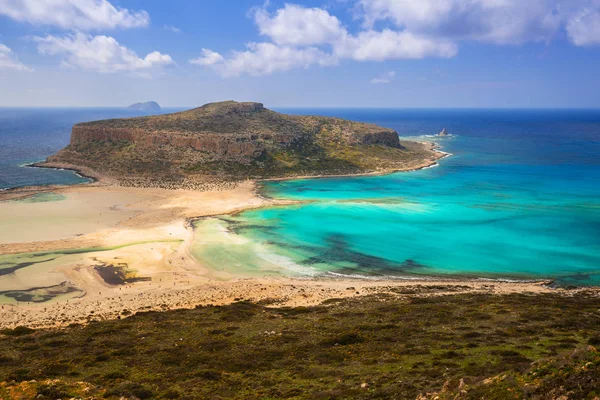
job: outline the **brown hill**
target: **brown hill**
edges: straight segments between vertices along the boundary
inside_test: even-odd
[[[428,146],[413,142],[400,142],[394,130],[374,125],[328,117],[287,115],[268,110],[259,103],[241,103],[228,101],[208,104],[191,110],[171,114],[123,119],[113,119],[76,124],[73,128],[70,144],[54,156],[49,157],[45,165],[66,165],[94,172],[99,175],[112,178],[126,185],[163,186],[186,186],[190,182],[200,182],[210,180],[232,181],[244,179],[364,173],[418,168],[432,163],[440,156]]]

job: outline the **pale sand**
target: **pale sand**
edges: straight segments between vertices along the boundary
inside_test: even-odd
[[[474,281],[389,280],[383,281],[317,278],[313,279],[287,278],[283,276],[261,276],[245,277],[208,268],[189,254],[194,234],[189,219],[237,212],[246,209],[293,203],[262,198],[255,192],[255,182],[245,182],[232,189],[229,184],[211,191],[171,190],[111,186],[99,183],[78,186],[29,189],[0,193],[0,253],[0,257],[17,257],[22,253],[88,248],[101,248],[78,254],[58,255],[56,259],[24,268],[0,277],[0,291],[55,285],[68,281],[82,291],[58,297],[45,303],[27,303],[4,299],[0,307],[0,328],[9,328],[21,325],[36,327],[55,327],[119,317],[125,309],[131,312],[185,308],[208,304],[227,304],[239,299],[267,302],[275,306],[316,305],[328,299],[383,293],[398,296],[442,295],[452,293],[560,293],[568,296],[574,292],[550,288],[541,283],[521,283]],[[95,270],[96,265],[125,264],[140,277],[149,277],[152,281],[116,286],[107,285]],[[40,203],[5,201],[11,199],[49,191],[65,197],[61,201]],[[595,289],[587,289],[596,296],[599,292]]]
[[[255,183],[247,181],[232,189],[217,191],[168,190],[164,189],[92,185],[81,185],[50,189],[0,193],[0,254],[9,254],[93,247],[112,247],[126,244],[171,239],[186,240],[190,235],[186,221],[190,218],[230,213],[242,210],[280,203],[286,203],[263,198],[255,194]],[[33,203],[14,201],[15,197],[40,193],[47,191],[63,195],[67,198],[61,201]]]
[[[239,300],[262,301],[272,306],[307,306],[321,304],[324,300],[379,294],[385,294],[398,298],[421,296],[435,296],[466,293],[503,294],[516,293],[538,294],[547,293],[571,295],[576,292],[559,289],[551,289],[541,283],[525,283],[462,281],[399,281],[329,280],[308,280],[271,277],[240,279],[229,281],[221,281],[198,278],[180,272],[160,270],[152,282],[141,282],[125,287],[112,287],[101,282],[87,269],[74,271],[74,278],[79,282],[88,279],[90,290],[84,297],[51,303],[34,304],[2,305],[0,311],[0,328],[12,328],[21,325],[37,328],[48,327],[63,327],[73,323],[84,324],[90,322],[124,317],[136,312],[169,310],[195,307],[201,305],[225,305]],[[599,295],[597,289],[580,289],[592,295]],[[155,281],[159,276],[163,276],[162,281]]]

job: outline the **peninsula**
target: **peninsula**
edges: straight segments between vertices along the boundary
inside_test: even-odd
[[[76,124],[73,128],[70,144],[39,166],[69,168],[81,171],[88,175],[106,178],[123,186],[135,186],[173,188],[182,187],[197,189],[207,182],[233,182],[252,179],[287,178],[303,176],[317,176],[380,173],[422,168],[433,164],[444,155],[434,150],[433,144],[401,141],[394,130],[375,125],[328,117],[288,115],[271,111],[259,103],[227,101],[207,104],[201,107],[177,113],[122,119],[113,119]]]

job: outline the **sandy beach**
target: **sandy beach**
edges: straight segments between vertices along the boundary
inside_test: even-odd
[[[495,294],[523,293],[532,294],[551,293],[569,296],[581,291],[596,295],[598,291],[594,289],[567,290],[549,288],[544,281],[527,283],[442,280],[371,281],[346,279],[295,279],[274,277],[238,279],[224,281],[199,277],[179,271],[160,270],[159,274],[162,278],[148,282],[140,282],[132,285],[113,287],[103,283],[93,276],[80,277],[76,279],[80,284],[83,278],[88,281],[88,292],[82,297],[56,302],[36,304],[28,303],[2,305],[0,311],[0,328],[13,328],[20,325],[36,328],[65,327],[71,324],[84,324],[94,321],[127,317],[137,312],[158,311],[191,308],[202,305],[223,305],[242,300],[257,302],[275,307],[316,305],[331,299],[383,294],[401,298],[420,296],[441,296],[466,293]],[[81,275],[87,271],[77,270],[73,273]]]
[[[364,280],[327,277],[292,277],[270,271],[249,274],[218,271],[192,255],[191,245],[199,246],[192,221],[203,217],[234,213],[249,209],[294,203],[265,198],[256,192],[257,183],[253,181],[207,187],[203,190],[175,190],[116,186],[109,181],[100,179],[94,183],[64,187],[27,188],[0,193],[0,222],[0,265],[10,265],[11,271],[0,268],[0,329],[24,325],[35,327],[53,327],[99,320],[124,317],[140,311],[188,308],[208,304],[226,304],[243,299],[278,306],[315,305],[329,299],[385,293],[400,296],[426,296],[456,293],[535,293],[560,292],[570,296],[570,291],[549,288],[546,282],[493,282],[478,280]],[[434,159],[410,169],[430,166],[438,160]],[[200,237],[200,245],[213,239]]]

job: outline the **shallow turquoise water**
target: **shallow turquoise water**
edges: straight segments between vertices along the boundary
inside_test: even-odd
[[[439,141],[453,156],[442,161],[440,167],[382,177],[305,180],[267,183],[263,189],[266,195],[275,197],[311,200],[307,205],[250,211],[234,217],[226,217],[206,227],[211,232],[222,225],[240,236],[229,238],[222,244],[200,245],[198,251],[212,260],[215,268],[234,273],[248,266],[255,274],[268,273],[284,269],[296,274],[325,273],[359,274],[365,276],[463,275],[498,278],[553,278],[563,285],[600,285],[600,110],[430,110],[354,109],[279,109],[289,113],[329,115],[374,123],[395,129],[403,136],[432,140],[424,135],[435,133],[446,127],[453,136]],[[85,180],[69,172],[28,168],[19,165],[45,158],[67,144],[72,124],[81,121],[128,115],[121,109],[0,109],[0,189],[24,185],[80,183]]]
[[[439,143],[455,155],[441,161],[440,167],[385,176],[302,180],[266,183],[263,192],[271,197],[310,200],[310,204],[249,211],[229,219],[229,229],[266,247],[273,253],[284,255],[303,267],[309,267],[316,271],[369,276],[386,275],[408,276],[421,275],[452,275],[515,279],[552,278],[562,285],[600,285],[600,112],[563,112],[559,115],[548,111],[508,114],[504,111],[483,113],[466,111],[432,116],[397,115],[395,123],[390,115],[386,125],[406,134],[421,133],[436,119],[456,135]],[[363,111],[362,120],[382,123],[376,111],[369,114]]]

